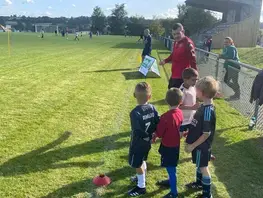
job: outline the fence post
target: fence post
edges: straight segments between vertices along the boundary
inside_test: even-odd
[[[217,58],[216,65],[216,75],[215,73],[216,80],[220,80],[218,79],[219,73],[219,60]]]

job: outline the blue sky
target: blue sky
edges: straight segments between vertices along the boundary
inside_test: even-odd
[[[0,0],[0,15],[9,15],[14,14],[18,15],[35,16],[45,16],[56,17],[63,16],[67,17],[84,15],[85,16],[91,16],[93,9],[97,5],[101,7],[106,15],[110,15],[111,11],[115,4],[121,3],[125,3],[129,16],[139,15],[147,18],[151,18],[154,16],[161,18],[171,17],[173,18],[177,16],[177,5],[182,3],[186,0]],[[261,21],[263,21],[263,10],[262,12]]]
[[[120,3],[125,3],[129,16],[134,15],[141,15],[147,18],[152,18],[154,15],[160,17],[177,17],[177,5],[184,2],[184,0],[133,0],[0,0],[0,15],[8,15],[12,14],[32,16],[42,16],[44,15],[52,17],[63,16],[69,17],[72,16],[79,16],[81,15],[90,16],[94,7],[98,5],[102,8],[106,15],[110,15],[111,11],[115,4]]]

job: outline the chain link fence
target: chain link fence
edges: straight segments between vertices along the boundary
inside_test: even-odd
[[[231,60],[229,64],[224,64],[224,60],[218,60],[218,54],[212,53],[202,49],[196,48],[196,58],[198,66],[199,73],[201,77],[208,76],[212,76],[220,82],[220,92],[225,99],[229,104],[231,106],[237,110],[243,115],[250,119],[250,118],[255,117],[257,122],[256,125],[258,129],[263,130],[263,107],[258,106],[258,101],[254,101],[251,105],[250,100],[251,91],[254,80],[256,76],[261,70],[253,66],[241,63],[237,63]],[[160,37],[159,40],[165,43],[166,48],[172,51],[174,41],[172,39]]]

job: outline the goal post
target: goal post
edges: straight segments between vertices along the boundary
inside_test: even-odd
[[[42,32],[40,31],[44,30],[44,32],[48,32],[51,33],[57,31],[58,33],[58,25],[54,25],[51,23],[37,23],[39,24],[34,24],[35,28],[35,32],[37,33],[38,32]]]

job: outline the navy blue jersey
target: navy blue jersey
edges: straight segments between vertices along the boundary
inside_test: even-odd
[[[215,131],[216,123],[216,117],[215,108],[212,104],[210,105],[203,105],[199,108],[194,116],[194,117],[190,126],[189,132],[186,141],[186,143],[191,144],[198,140],[204,133],[210,133],[210,135],[208,139],[203,143],[196,148],[199,149],[210,149],[211,147]]]
[[[149,50],[153,49],[152,48],[152,40],[151,35],[147,35],[149,36],[145,36],[144,41],[145,45],[144,49]]]
[[[132,131],[131,138],[131,144],[135,143],[138,141],[143,140],[149,143],[152,138],[152,135],[155,131],[158,123],[159,121],[159,117],[158,113],[153,105],[149,104],[145,104],[147,105],[139,105],[134,108],[131,112],[130,115],[131,127]]]

